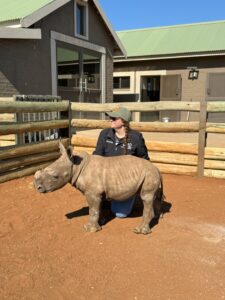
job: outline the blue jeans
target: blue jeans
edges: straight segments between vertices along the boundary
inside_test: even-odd
[[[134,204],[135,198],[135,196],[132,197],[124,201],[119,201],[111,200],[111,210],[116,217],[120,218],[124,218],[128,216],[131,212]]]

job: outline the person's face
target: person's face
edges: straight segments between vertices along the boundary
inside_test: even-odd
[[[110,117],[110,119],[109,119],[111,123],[111,128],[118,129],[122,128],[124,126],[124,122],[123,119],[119,118]]]

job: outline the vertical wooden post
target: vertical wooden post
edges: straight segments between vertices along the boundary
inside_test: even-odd
[[[205,99],[205,98],[201,100],[200,105],[199,127],[198,144],[198,159],[197,176],[199,177],[203,177],[204,175],[204,161],[205,151],[207,136],[206,130],[207,114],[207,103]]]
[[[69,106],[67,111],[64,111],[60,113],[60,119],[68,119],[69,121],[69,123],[68,128],[65,128],[59,129],[59,137],[64,138],[69,138],[69,145],[71,145],[71,134],[72,136],[71,127],[72,114],[71,107],[71,101],[69,101]]]
[[[23,145],[24,143],[24,135],[23,133],[19,133],[17,134],[16,135],[16,143],[17,147],[19,145]],[[17,123],[22,123],[23,121],[22,113],[15,113],[16,124]],[[17,97],[15,94],[13,97],[13,101],[17,101]]]
[[[72,113],[71,106],[71,102],[69,99],[68,114],[69,123],[68,127],[69,125],[68,130],[69,144],[70,145],[71,145],[72,131],[71,123],[72,121]]]

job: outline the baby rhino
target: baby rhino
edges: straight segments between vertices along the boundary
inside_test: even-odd
[[[154,202],[160,204],[163,199],[162,184],[161,176],[159,171],[151,162],[144,159],[128,155],[113,157],[104,157],[96,155],[90,155],[84,152],[78,155],[73,156],[71,147],[69,154],[60,141],[59,146],[61,153],[60,158],[44,169],[35,173],[34,178],[34,184],[37,191],[41,193],[50,192],[60,188],[69,183],[74,186],[85,195],[89,206],[89,222],[84,226],[86,231],[95,232],[101,229],[99,222],[100,205],[103,198],[122,201],[138,193],[144,204],[143,215],[143,219],[140,225],[134,229],[135,233],[149,234],[150,230],[149,223],[154,217]]]

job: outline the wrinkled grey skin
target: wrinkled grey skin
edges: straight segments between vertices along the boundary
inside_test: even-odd
[[[37,191],[41,193],[53,191],[62,187],[67,183],[70,183],[83,193],[86,197],[89,207],[89,222],[84,226],[86,231],[95,232],[101,229],[99,222],[100,205],[103,195],[108,199],[112,199],[121,201],[130,197],[138,193],[143,201],[144,206],[142,223],[134,229],[134,233],[139,233],[146,234],[150,232],[149,224],[154,216],[153,202],[157,200],[159,204],[163,199],[162,186],[162,182],[160,174],[157,168],[150,162],[144,159],[128,155],[113,157],[104,157],[96,155],[90,155],[84,152],[72,157],[60,142],[59,146],[62,156],[45,169],[36,172],[34,176],[34,185]]]

